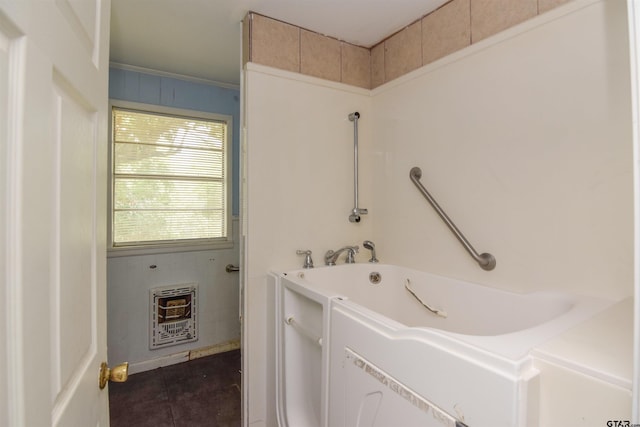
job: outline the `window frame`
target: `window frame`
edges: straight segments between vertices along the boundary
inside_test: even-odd
[[[232,248],[234,244],[232,231],[233,227],[232,206],[232,160],[233,122],[232,116],[187,109],[168,107],[158,105],[109,99],[109,108],[108,173],[108,193],[107,208],[108,212],[107,231],[107,257],[141,255],[180,252],[197,251]],[[226,238],[206,239],[188,239],[176,241],[161,241],[136,245],[114,246],[113,237],[114,167],[113,114],[113,108],[133,110],[143,113],[170,115],[189,118],[222,121],[226,123],[226,139],[224,143],[225,159],[225,185],[226,189],[225,200]]]

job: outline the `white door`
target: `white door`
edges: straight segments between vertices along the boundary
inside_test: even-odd
[[[108,74],[109,0],[0,0],[0,231],[0,426],[108,426],[108,393],[97,386],[100,363],[106,360],[106,197]]]

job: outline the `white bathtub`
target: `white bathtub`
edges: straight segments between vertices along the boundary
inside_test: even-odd
[[[301,426],[445,426],[463,422],[470,426],[536,426],[537,406],[537,372],[528,353],[535,347],[611,305],[610,301],[556,292],[517,294],[396,266],[372,264],[355,264],[290,271],[278,275],[277,309],[279,398],[282,402],[278,415],[282,425]],[[446,313],[446,317],[433,314],[405,289],[407,279],[416,295],[429,306]],[[381,279],[378,284],[370,281],[370,273],[377,273]]]
[[[345,264],[337,266],[287,272],[284,277],[290,282],[331,298],[339,298],[353,302],[376,318],[399,327],[434,328],[450,336],[515,360],[525,355],[529,350],[610,305],[610,301],[558,292],[540,292],[525,294],[514,293],[393,265]],[[407,279],[418,296],[429,305],[446,312],[447,318],[434,315],[422,306],[404,287]],[[379,284],[370,283],[369,276],[370,272],[379,272],[382,279]]]

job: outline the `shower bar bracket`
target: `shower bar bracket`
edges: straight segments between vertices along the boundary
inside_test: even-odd
[[[422,170],[418,167],[413,167],[410,171],[410,179],[436,211],[440,217],[454,234],[455,236],[482,269],[489,271],[494,269],[496,265],[495,257],[489,253],[478,254],[477,252],[469,242],[429,193],[419,180],[422,176]]]

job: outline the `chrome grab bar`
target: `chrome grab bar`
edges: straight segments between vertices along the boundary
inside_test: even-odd
[[[422,174],[420,167],[413,167],[410,171],[410,179],[416,186],[446,224],[460,242],[479,265],[483,269],[488,271],[494,269],[496,265],[496,261],[494,256],[488,253],[477,254],[477,252],[461,232],[432,197],[420,181]]]
[[[318,337],[311,331],[304,326],[299,323],[292,315],[284,319],[285,324],[290,326],[304,336],[308,338],[315,344],[322,347],[322,337]]]

